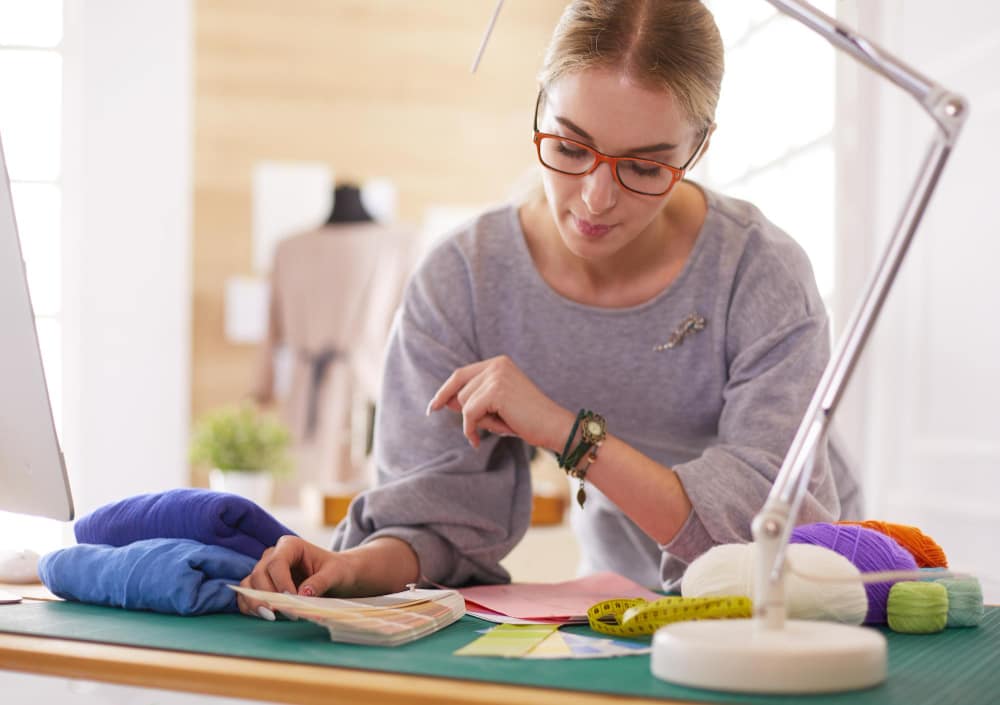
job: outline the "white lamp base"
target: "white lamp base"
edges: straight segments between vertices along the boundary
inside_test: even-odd
[[[887,643],[883,635],[873,629],[830,622],[786,620],[782,629],[766,630],[754,619],[726,619],[678,622],[663,627],[654,634],[651,667],[654,676],[679,685],[714,690],[759,693],[819,693],[864,689],[880,684],[887,678]]]

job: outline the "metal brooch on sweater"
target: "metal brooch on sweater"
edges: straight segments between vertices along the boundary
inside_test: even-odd
[[[672,333],[666,343],[657,345],[652,349],[657,352],[674,348],[680,345],[688,335],[703,330],[707,323],[705,318],[695,313],[688,315]]]

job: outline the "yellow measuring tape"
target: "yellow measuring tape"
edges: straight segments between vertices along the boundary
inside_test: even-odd
[[[652,602],[641,599],[616,599],[604,601],[594,605],[588,611],[589,627],[600,633],[623,637],[636,637],[650,635],[661,627],[673,622],[690,620],[730,618],[748,618],[752,616],[752,601],[746,597],[714,597],[688,598],[676,596],[663,598]]]

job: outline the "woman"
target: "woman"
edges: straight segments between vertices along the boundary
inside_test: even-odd
[[[376,438],[380,485],[357,499],[336,533],[332,552],[288,536],[264,556],[244,585],[269,590],[356,595],[392,592],[421,579],[447,585],[508,580],[499,562],[522,537],[530,519],[529,448],[553,450],[583,491],[572,515],[587,571],[614,570],[644,584],[672,588],[689,562],[715,544],[750,540],[750,520],[760,510],[828,357],[828,320],[803,250],[749,204],[712,193],[681,177],[708,149],[723,70],[722,44],[712,16],[697,0],[579,0],[566,8],[541,70],[534,139],[542,169],[543,192],[531,201],[486,212],[429,255],[410,283],[388,353]],[[799,519],[806,521],[833,520],[857,490],[847,473],[822,452]],[[241,609],[252,614],[260,604],[241,598]]]

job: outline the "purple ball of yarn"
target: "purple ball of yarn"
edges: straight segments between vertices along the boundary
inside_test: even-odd
[[[877,531],[859,526],[824,523],[797,526],[791,534],[790,543],[806,543],[828,548],[845,557],[863,573],[893,570],[917,570],[917,565],[913,556],[892,538]],[[890,589],[897,580],[884,583],[867,583],[865,588],[868,599],[868,610],[865,620],[865,624],[883,624],[887,622],[886,607]]]

